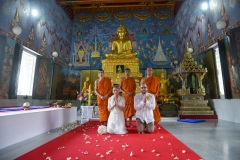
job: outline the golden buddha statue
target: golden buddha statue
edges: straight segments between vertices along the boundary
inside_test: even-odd
[[[163,98],[167,98],[168,96],[168,87],[170,84],[169,80],[165,78],[167,77],[166,76],[165,73],[161,73],[160,84],[160,96]]]
[[[91,86],[90,82],[90,78],[88,77],[86,77],[86,80],[83,85],[82,92],[84,92],[84,94],[88,94],[89,90],[89,89]]]
[[[128,58],[135,58],[137,54],[137,53],[132,51],[132,43],[130,39],[128,37],[128,32],[126,28],[125,28],[121,23],[119,27],[118,27],[116,35],[117,35],[117,39],[112,42],[112,50],[108,53],[106,54],[106,58],[108,59],[112,59],[121,58],[119,59]]]

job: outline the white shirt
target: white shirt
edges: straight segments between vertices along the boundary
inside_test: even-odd
[[[142,93],[138,93],[140,94],[136,94],[134,98],[134,107],[136,111],[136,118],[138,118],[143,122],[145,121],[147,124],[151,122],[154,122],[153,110],[155,109],[156,105],[155,98],[153,94],[147,93],[146,92],[147,99],[146,97],[146,101],[145,105],[143,101],[143,97]]]

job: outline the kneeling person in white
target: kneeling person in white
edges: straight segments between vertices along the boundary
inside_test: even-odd
[[[118,85],[114,85],[113,88],[113,95],[108,100],[108,109],[110,113],[108,120],[107,127],[107,131],[108,133],[117,134],[126,134],[127,132],[126,128],[124,115],[123,113],[125,105],[125,101],[123,97],[119,95],[119,93],[120,89]]]
[[[154,110],[156,105],[155,98],[153,94],[147,93],[147,85],[144,83],[142,83],[140,87],[141,93],[135,95],[134,100],[134,107],[136,111],[136,120],[138,133],[142,133],[143,134],[145,129],[150,133],[154,131],[154,123],[153,110]]]

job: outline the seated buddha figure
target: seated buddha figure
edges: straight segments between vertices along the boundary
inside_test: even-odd
[[[121,23],[119,27],[118,27],[116,35],[117,35],[117,39],[112,42],[112,49],[108,54],[107,52],[106,57],[107,59],[126,58],[135,58],[137,54],[137,53],[132,51],[132,43],[130,39],[128,37],[128,32],[126,28],[125,28]]]

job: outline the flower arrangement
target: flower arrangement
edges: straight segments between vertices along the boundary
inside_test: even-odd
[[[103,125],[100,125],[98,128],[98,133],[101,135],[107,133],[107,127]]]
[[[149,100],[151,99],[151,95],[147,95],[146,99]]]
[[[85,105],[88,103],[87,95],[84,94],[84,92],[80,92],[77,96],[78,104],[79,102],[78,111],[80,108],[80,106]]]

